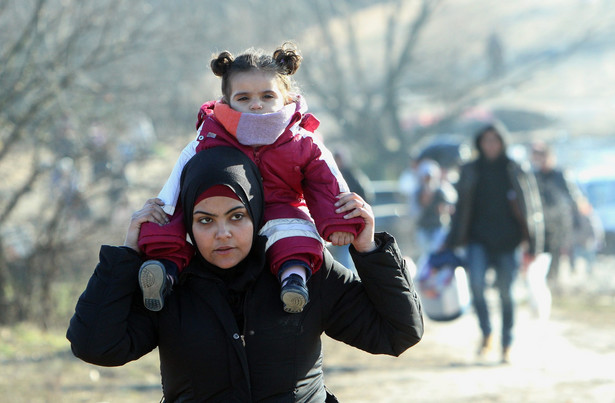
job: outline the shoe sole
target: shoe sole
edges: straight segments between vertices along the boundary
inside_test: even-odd
[[[139,273],[139,284],[143,293],[143,301],[146,308],[152,311],[160,311],[164,305],[164,299],[162,293],[164,283],[165,271],[163,266],[158,263],[151,263],[141,267]]]
[[[288,313],[298,313],[302,312],[307,302],[304,296],[298,293],[291,291],[282,294],[281,298],[284,304],[284,311]]]

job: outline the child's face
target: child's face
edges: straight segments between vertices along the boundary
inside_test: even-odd
[[[235,73],[231,78],[231,88],[230,105],[232,109],[244,113],[262,114],[276,112],[282,109],[285,105],[285,94],[281,89],[275,73],[252,70],[247,72]]]

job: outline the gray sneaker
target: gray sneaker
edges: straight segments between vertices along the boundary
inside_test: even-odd
[[[143,294],[143,299],[145,307],[152,311],[160,311],[164,306],[164,298],[166,294],[168,286],[168,282],[166,270],[163,264],[156,260],[148,260],[142,264],[138,274],[139,284]]]

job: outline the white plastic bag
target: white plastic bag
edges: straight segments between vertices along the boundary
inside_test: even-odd
[[[431,255],[418,271],[416,279],[417,287],[422,304],[424,313],[431,319],[435,321],[450,321],[455,319],[464,314],[468,309],[470,305],[470,296],[467,278],[465,271],[457,257],[438,259],[442,256],[437,256]]]

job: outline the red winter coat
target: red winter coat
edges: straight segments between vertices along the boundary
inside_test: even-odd
[[[334,205],[337,194],[349,190],[331,154],[315,132],[320,122],[311,114],[303,114],[301,110],[302,105],[297,102],[297,109],[285,131],[272,144],[256,147],[240,144],[236,137],[228,132],[214,115],[215,100],[202,104],[198,117],[197,125],[198,135],[196,140],[184,150],[184,160],[190,159],[190,153],[219,146],[230,146],[241,150],[255,162],[262,174],[265,194],[265,224],[260,233],[268,237],[267,253],[273,271],[276,275],[281,264],[290,260],[300,260],[306,262],[314,272],[321,266],[323,245],[321,237],[326,240],[336,231],[349,232],[357,236],[364,227],[364,220],[359,217],[348,220],[343,218],[343,214],[336,214]],[[174,226],[146,225],[141,231],[140,247],[149,258],[165,258],[150,254],[159,250],[160,243],[165,241],[161,233]],[[173,235],[169,234],[174,244],[182,243],[182,233],[175,228]],[[177,174],[181,174],[182,163],[173,170]],[[180,221],[182,214],[174,214]],[[178,245],[179,249],[183,252],[183,245]],[[313,229],[312,221],[316,226],[317,231]],[[168,204],[177,202],[164,200]],[[161,248],[167,253],[167,248]],[[185,264],[180,264],[180,270]]]

